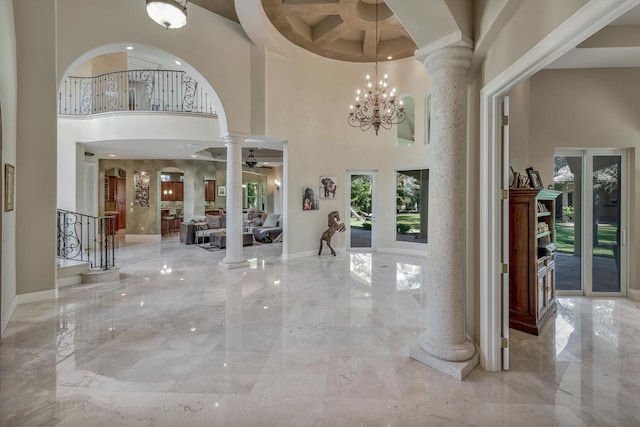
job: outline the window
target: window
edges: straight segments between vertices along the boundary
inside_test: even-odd
[[[403,147],[415,145],[415,102],[413,97],[409,95],[404,95],[399,97],[399,100],[402,104],[406,116],[404,120],[396,125],[396,143],[398,147]]]
[[[429,169],[418,169],[416,170],[400,170],[396,172],[396,240],[418,243],[427,243],[428,198]]]

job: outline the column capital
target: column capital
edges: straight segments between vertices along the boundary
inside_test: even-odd
[[[461,69],[465,71],[469,68],[473,54],[473,52],[470,48],[461,46],[448,46],[436,50],[429,53],[423,57],[421,62],[426,66],[427,70],[432,76],[439,71],[456,69]]]
[[[459,31],[450,34],[424,46],[415,52],[415,58],[426,66],[429,72],[433,73],[442,69],[449,68],[462,68],[466,70],[469,67],[473,54],[472,48],[473,44],[470,38]]]
[[[245,138],[244,136],[232,135],[227,135],[222,138],[222,139],[225,144],[241,144],[244,142]]]

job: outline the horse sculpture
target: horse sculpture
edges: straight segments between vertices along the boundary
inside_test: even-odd
[[[333,211],[328,214],[328,229],[325,231],[323,233],[320,240],[319,255],[321,255],[323,247],[323,241],[325,241],[330,250],[332,255],[336,257],[336,253],[330,244],[332,236],[334,235],[336,231],[343,232],[347,229],[344,223],[340,223],[340,217],[338,211]]]

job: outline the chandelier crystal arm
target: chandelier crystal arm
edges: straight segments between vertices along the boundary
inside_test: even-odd
[[[348,120],[349,125],[360,128],[365,131],[373,127],[377,136],[380,127],[389,130],[393,124],[397,124],[403,122],[406,117],[402,103],[396,97],[395,88],[390,89],[388,81],[388,77],[385,73],[383,80],[378,78],[378,44],[379,40],[378,27],[378,3],[376,0],[375,19],[375,70],[373,83],[370,80],[370,75],[366,76],[367,83],[364,90],[357,89],[354,104],[351,105]]]

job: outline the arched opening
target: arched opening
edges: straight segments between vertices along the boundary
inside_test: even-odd
[[[401,95],[399,99],[403,107],[406,114],[406,119],[396,125],[396,145],[399,147],[413,146],[415,143],[415,99],[410,95]]]

